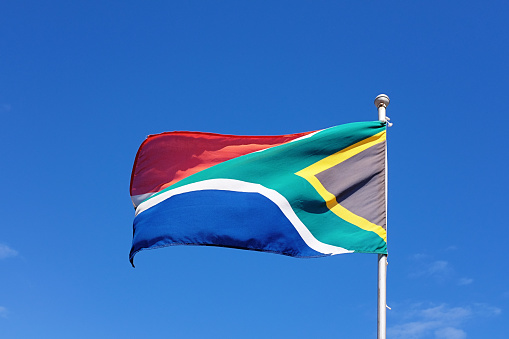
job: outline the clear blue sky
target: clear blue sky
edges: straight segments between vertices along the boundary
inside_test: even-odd
[[[128,262],[134,212],[129,195],[130,173],[137,148],[147,135],[176,129],[238,134],[282,134],[320,129],[343,123],[378,119],[373,100],[380,93],[387,93],[392,101],[387,111],[395,125],[389,129],[389,211],[388,330],[390,338],[503,339],[509,331],[509,287],[507,199],[509,158],[507,148],[509,68],[508,1],[419,2],[397,1],[289,1],[3,1],[0,5],[0,154],[1,158],[0,291],[0,338],[15,338],[360,338],[376,338],[377,256],[355,253],[319,259],[298,259],[270,254],[218,248],[176,247],[139,253],[134,270]]]

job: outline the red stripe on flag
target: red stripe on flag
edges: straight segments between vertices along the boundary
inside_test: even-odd
[[[288,142],[314,132],[274,136],[239,136],[197,132],[167,132],[160,134],[148,136],[139,149],[136,156],[131,177],[130,194],[134,196],[148,193],[157,192],[193,174],[225,161],[244,155]]]

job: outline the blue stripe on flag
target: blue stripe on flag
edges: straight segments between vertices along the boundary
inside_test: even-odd
[[[258,193],[251,193],[215,190],[202,190],[179,194],[167,199],[137,215],[134,221],[134,233],[133,244],[130,254],[131,264],[136,253],[141,250],[174,245],[206,245],[236,248],[270,252],[297,257],[317,257],[325,255],[310,248],[303,240],[295,228],[279,208],[269,199]]]

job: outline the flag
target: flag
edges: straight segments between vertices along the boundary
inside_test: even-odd
[[[133,226],[133,240],[129,258],[132,264],[135,254],[141,250],[176,245],[207,245],[270,252],[296,257],[316,257],[355,252],[387,254],[385,184],[386,124],[377,121],[346,124],[318,131],[278,136],[239,136],[197,132],[170,132],[148,136],[138,150],[132,171],[130,193],[136,210]]]

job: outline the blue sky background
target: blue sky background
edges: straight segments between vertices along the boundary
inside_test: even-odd
[[[507,200],[509,158],[507,148],[509,68],[508,1],[419,2],[397,1],[179,1],[19,1],[0,3],[0,153],[1,160],[0,289],[0,337],[5,338],[134,338],[152,337],[199,338],[376,338],[377,256],[356,254],[304,260],[270,254],[218,248],[177,247],[139,253],[133,270],[128,261],[134,212],[129,195],[130,174],[137,148],[147,135],[177,129],[253,135],[292,133],[320,129],[343,123],[378,119],[373,100],[380,93],[387,93],[392,101],[387,111],[395,125],[389,129],[389,210],[388,331],[390,338],[506,338],[509,331],[509,292]]]

